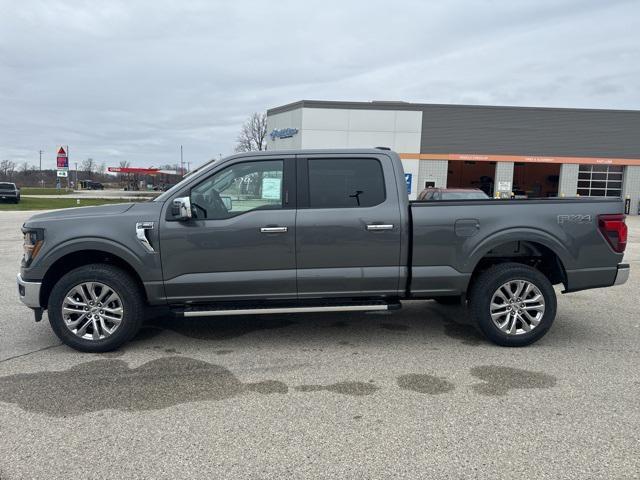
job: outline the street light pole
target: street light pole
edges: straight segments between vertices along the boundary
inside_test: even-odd
[[[42,157],[43,151],[41,150],[39,150],[39,168],[40,174],[42,171]]]

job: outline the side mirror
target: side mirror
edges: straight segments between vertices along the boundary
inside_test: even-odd
[[[192,218],[192,211],[191,206],[190,197],[185,197],[177,198],[173,200],[172,209],[172,214],[176,219],[181,220],[187,220]]]

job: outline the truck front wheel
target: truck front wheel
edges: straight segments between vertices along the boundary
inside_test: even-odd
[[[74,269],[66,274],[56,283],[51,292],[48,304],[48,314],[51,326],[55,333],[63,343],[77,350],[87,352],[104,352],[116,349],[129,340],[138,332],[144,318],[144,304],[139,284],[126,272],[113,266],[104,264],[91,264]]]
[[[555,318],[557,305],[555,292],[552,284],[541,272],[527,265],[516,263],[503,263],[490,268],[481,274],[472,287],[470,294],[470,306],[472,316],[485,336],[498,345],[516,347],[529,345],[543,337],[550,328]]]

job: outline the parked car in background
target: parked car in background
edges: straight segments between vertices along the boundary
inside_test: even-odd
[[[104,190],[104,187],[102,183],[90,180],[80,180],[79,184],[82,189],[93,190]]]
[[[0,182],[0,200],[5,201],[10,201],[14,203],[19,203],[20,199],[20,190],[15,183],[5,182]]]
[[[462,200],[485,199],[490,198],[485,192],[479,189],[475,189],[471,188],[467,189],[461,188],[435,188],[431,187],[423,190],[418,196],[417,200],[433,201]]]

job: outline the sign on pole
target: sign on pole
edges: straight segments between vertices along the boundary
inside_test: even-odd
[[[57,169],[60,170],[68,170],[69,167],[68,162],[68,157],[67,153],[64,149],[63,147],[60,147],[57,154]]]
[[[68,171],[66,170],[57,170],[57,177],[68,177]]]

